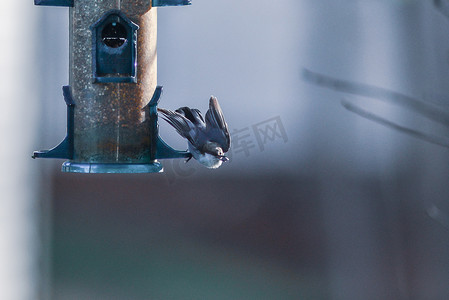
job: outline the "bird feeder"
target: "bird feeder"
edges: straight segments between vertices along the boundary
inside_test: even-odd
[[[68,159],[62,166],[62,172],[95,173],[149,173],[162,171],[162,166],[158,160],[163,159],[189,157],[189,152],[174,150],[159,137],[157,107],[163,88],[157,85],[157,7],[190,5],[190,0],[35,0],[35,5],[56,6],[69,7],[70,19],[70,40],[69,85],[63,87],[63,94],[67,107],[67,134],[64,140],[54,149],[34,152],[33,158],[55,158]]]

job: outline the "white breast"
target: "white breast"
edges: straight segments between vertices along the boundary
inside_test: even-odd
[[[207,154],[200,154],[196,157],[195,158],[196,160],[208,168],[212,168],[214,169],[220,167],[222,163],[222,161],[218,158],[210,154],[206,153]]]
[[[189,143],[188,142],[188,147],[190,152],[197,161],[206,167],[209,168],[215,169],[221,166],[222,162],[220,159],[208,153],[203,154],[195,148]]]

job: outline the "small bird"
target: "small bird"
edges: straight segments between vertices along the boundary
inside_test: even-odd
[[[231,140],[227,124],[225,121],[223,114],[216,97],[211,96],[209,103],[209,107],[204,119],[200,111],[197,109],[186,107],[182,107],[174,111],[158,107],[158,111],[162,114],[162,118],[175,128],[178,133],[183,137],[188,140],[188,148],[193,157],[200,163],[208,168],[216,169],[222,165],[222,163],[229,160],[224,154],[230,149]],[[190,157],[186,162],[192,158]]]

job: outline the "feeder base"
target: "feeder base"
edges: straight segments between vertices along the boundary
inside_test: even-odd
[[[109,163],[77,163],[69,161],[65,161],[62,166],[62,172],[81,173],[156,173],[163,172],[163,166],[158,162],[143,164]]]

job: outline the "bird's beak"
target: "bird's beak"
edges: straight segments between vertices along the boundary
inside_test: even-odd
[[[230,161],[229,160],[229,158],[228,157],[223,155],[224,156],[221,156],[219,157],[222,162]]]

